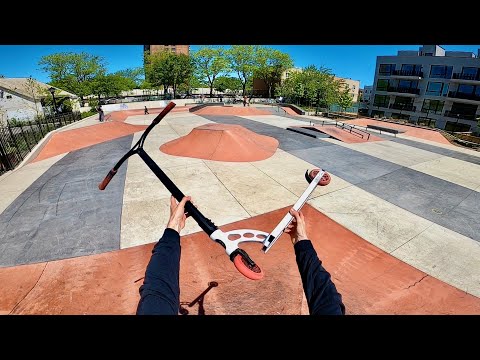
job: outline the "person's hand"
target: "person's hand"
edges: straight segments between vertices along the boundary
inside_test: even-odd
[[[294,218],[291,223],[285,230],[285,232],[290,234],[291,240],[294,246],[298,241],[307,240],[308,238],[306,231],[305,219],[302,212],[298,212],[292,208],[289,212]]]
[[[185,214],[185,203],[192,200],[190,196],[185,196],[178,204],[175,198],[171,195],[170,204],[170,218],[166,227],[177,231],[180,235],[180,231],[185,227],[185,221],[189,214]]]

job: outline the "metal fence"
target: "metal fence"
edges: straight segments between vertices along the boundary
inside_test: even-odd
[[[51,131],[72,123],[81,120],[81,115],[79,111],[73,113],[59,114],[55,116],[47,116],[40,119],[29,121],[21,121],[9,122],[8,120],[6,125],[0,125],[0,175],[7,171],[12,170],[28,155],[35,146],[47,133]]]

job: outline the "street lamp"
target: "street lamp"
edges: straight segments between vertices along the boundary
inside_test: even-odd
[[[54,94],[56,89],[53,87],[51,87],[48,89],[50,93],[51,93],[53,98],[54,113],[56,116],[57,112],[57,108]]]

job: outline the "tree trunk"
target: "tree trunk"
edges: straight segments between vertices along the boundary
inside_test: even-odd
[[[211,82],[210,85],[210,98],[212,98],[213,90],[213,82]]]
[[[244,83],[242,83],[242,89],[243,87],[242,92],[242,96],[245,96],[246,94],[246,82]]]
[[[273,97],[271,95],[272,91],[272,86],[270,83],[268,86],[268,97],[271,98]]]

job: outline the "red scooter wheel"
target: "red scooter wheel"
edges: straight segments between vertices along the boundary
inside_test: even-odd
[[[318,185],[323,186],[325,186],[329,184],[331,180],[330,174],[326,172],[324,172],[324,173],[318,184]],[[309,176],[312,181],[321,170],[319,169],[314,169],[310,171]]]
[[[264,273],[263,272],[258,265],[254,264],[254,266],[250,266],[250,265],[240,252],[239,254],[238,254],[234,257],[233,262],[238,271],[243,275],[248,278],[252,280],[259,280],[263,278],[264,277]]]

